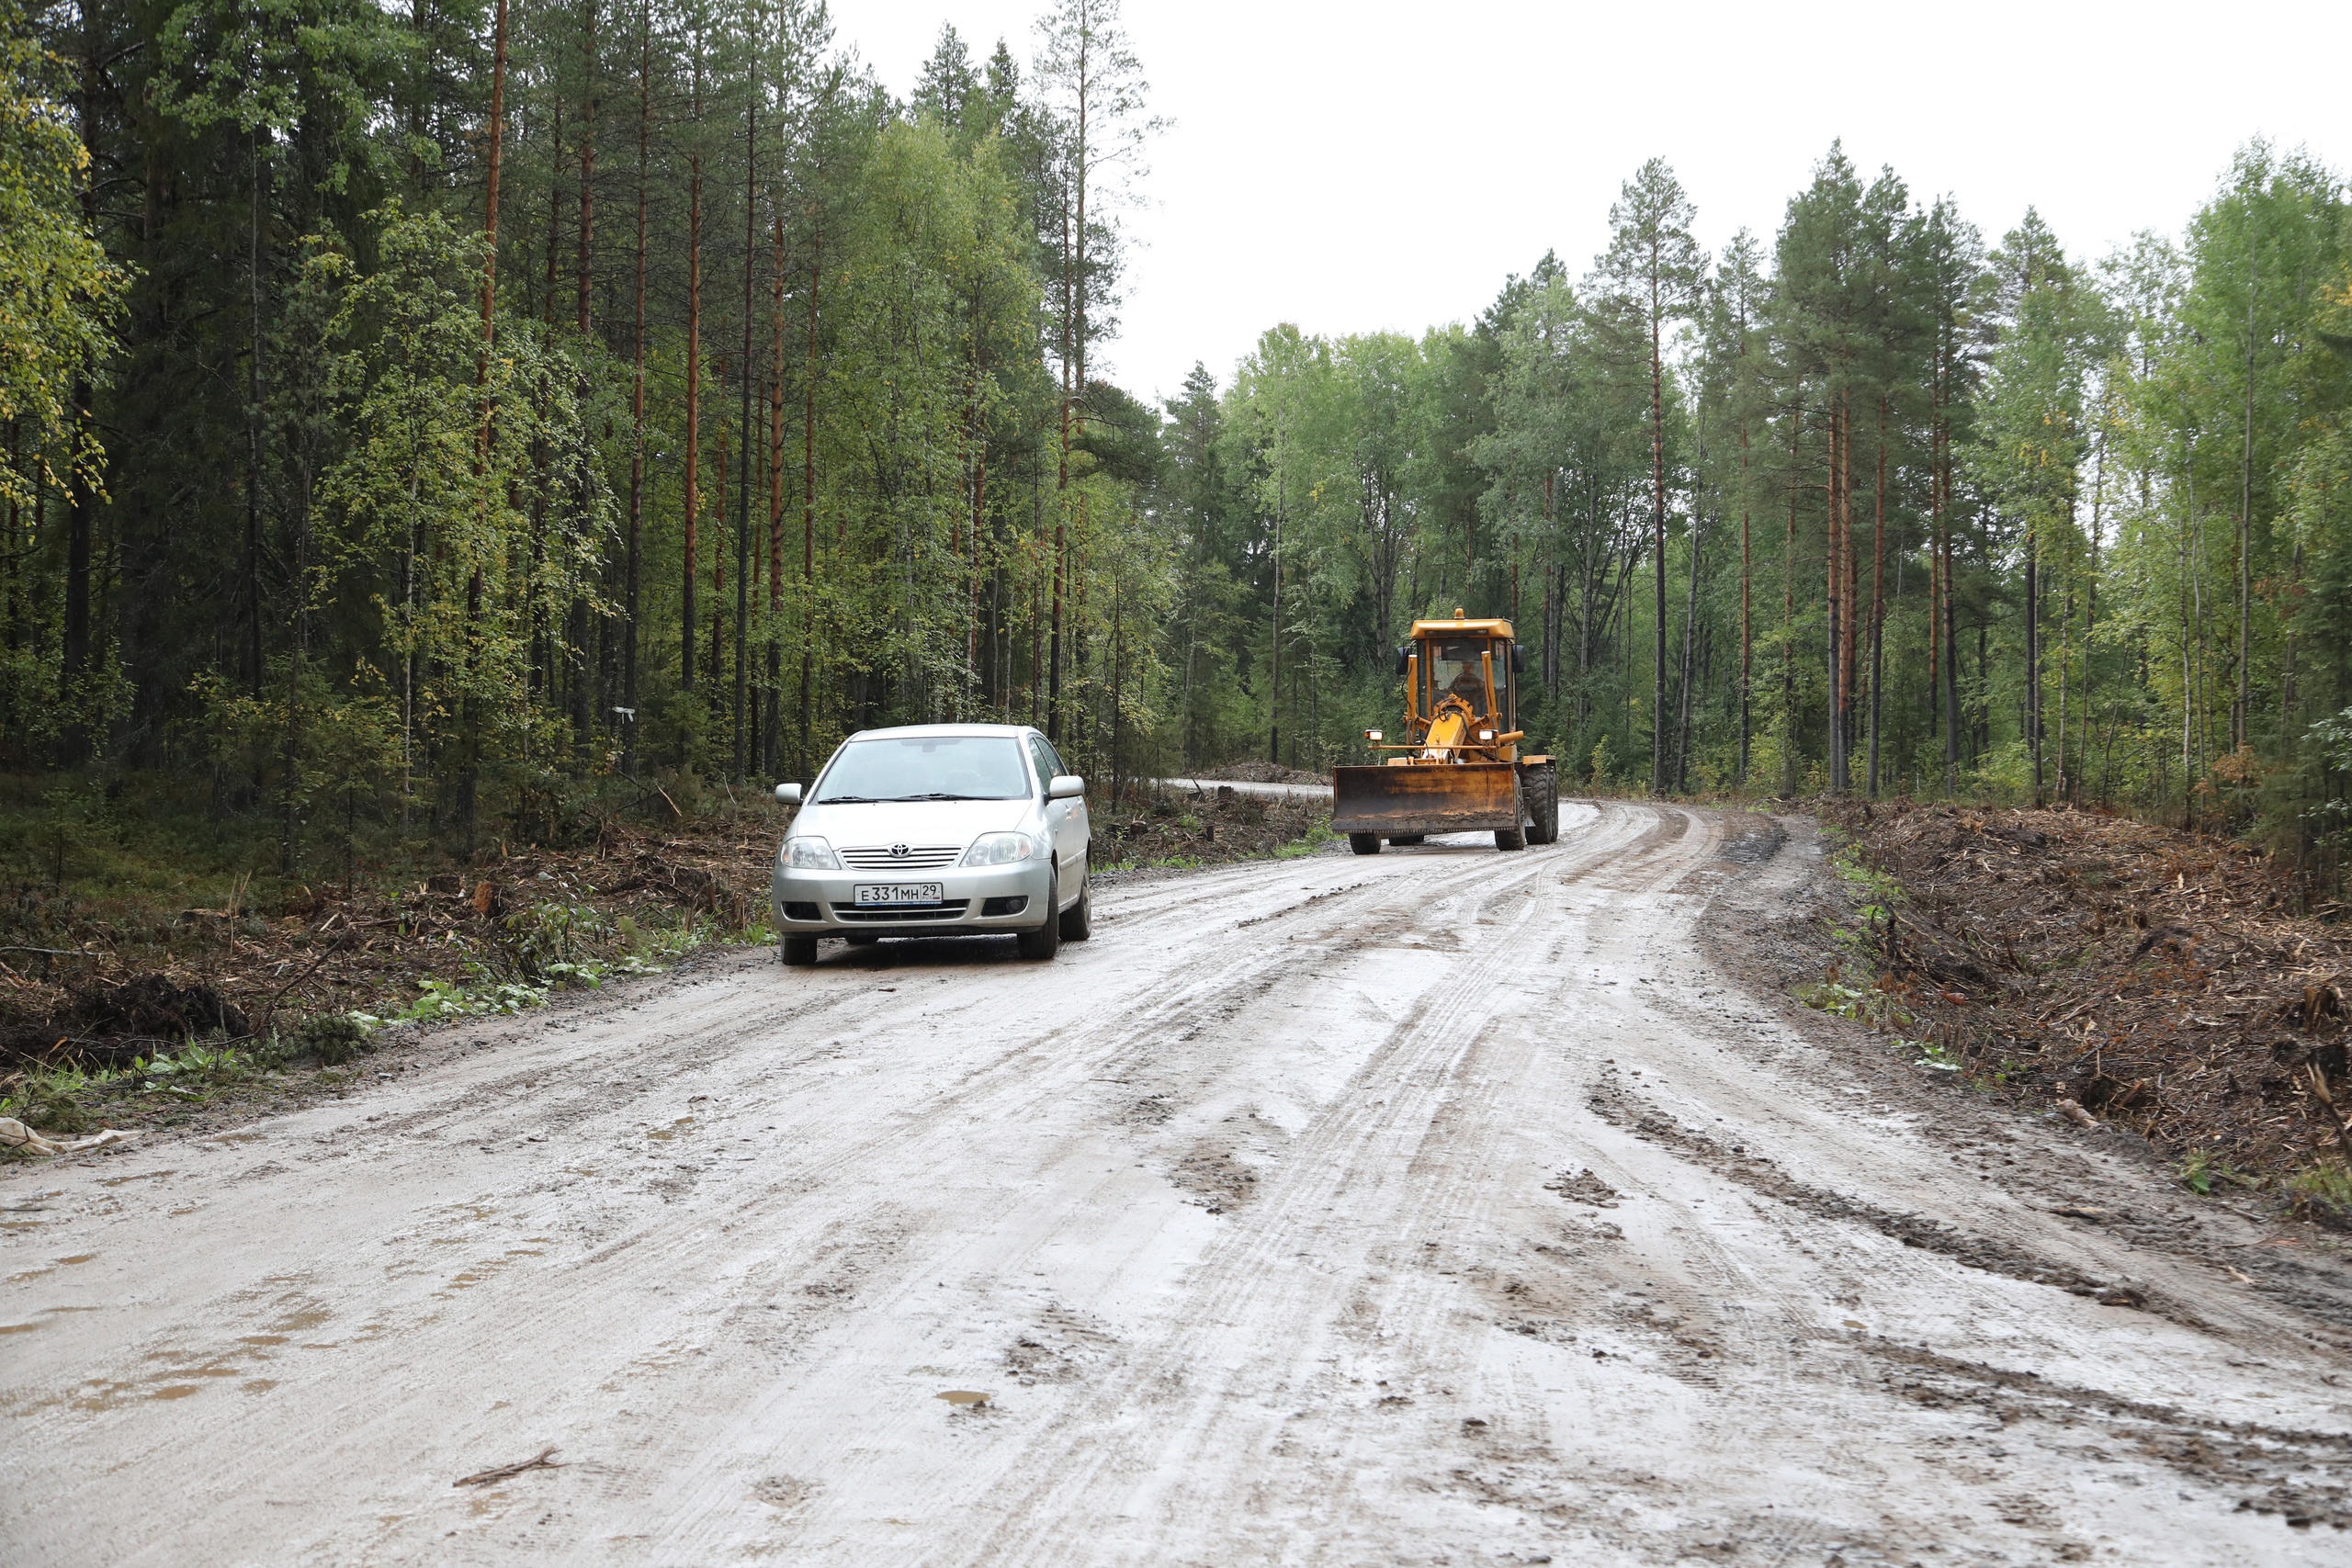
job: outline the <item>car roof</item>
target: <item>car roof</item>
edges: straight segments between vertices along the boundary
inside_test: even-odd
[[[963,723],[909,726],[861,730],[852,734],[847,739],[857,740],[965,736],[1018,738],[1033,733],[1031,727],[1012,725]]]

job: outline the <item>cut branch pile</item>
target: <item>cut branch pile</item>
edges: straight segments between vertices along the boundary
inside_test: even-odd
[[[208,1038],[232,1040],[291,1030],[304,1018],[355,1010],[389,1013],[413,999],[426,979],[453,984],[481,976],[527,979],[530,960],[518,940],[535,908],[549,904],[598,916],[573,957],[616,957],[631,947],[621,917],[647,931],[693,919],[732,931],[763,913],[781,812],[672,824],[659,838],[609,823],[589,846],[496,855],[462,873],[439,873],[405,886],[292,890],[272,908],[246,909],[234,898],[226,909],[77,911],[59,940],[0,953],[0,1071],[17,1066],[114,1066]]]
[[[1864,863],[1893,877],[1902,893],[1868,931],[1879,989],[1909,1021],[1901,1031],[1964,1057],[1975,1072],[2023,1098],[2074,1102],[2092,1118],[2120,1123],[2176,1155],[2197,1149],[2241,1172],[2276,1176],[2352,1152],[2352,1080],[2346,1064],[2346,993],[2352,987],[2352,943],[2343,927],[2297,913],[2293,881],[2256,848],[2112,817],[2072,810],[1984,810],[1905,803],[1822,811],[1853,838]]]

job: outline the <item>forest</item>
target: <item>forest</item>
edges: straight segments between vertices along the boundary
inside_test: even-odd
[[[1329,338],[1271,324],[1238,366],[1200,367],[1159,407],[1091,369],[1117,333],[1133,213],[1160,126],[1114,0],[1047,0],[1030,39],[967,41],[950,28],[904,99],[841,44],[820,0],[92,0],[0,3],[9,68],[0,85],[0,766],[27,865],[111,813],[175,818],[287,876],[331,877],[581,835],[598,812],[674,809],[808,774],[846,733],[884,723],[1002,718],[1043,727],[1107,799],[1135,781],[1254,759],[1312,771],[1364,758],[1361,730],[1396,718],[1390,651],[1418,615],[1507,615],[1528,649],[1525,724],[1582,792],[2064,802],[2248,834],[2293,860],[2318,901],[2341,896],[2352,765],[2352,201],[2312,153],[2247,141],[2201,206],[2111,255],[2074,254],[2034,211],[1978,220],[1826,147],[1774,231],[1702,248],[1692,202],[1661,160],[1628,173],[1589,265],[1546,254],[1469,321]]]

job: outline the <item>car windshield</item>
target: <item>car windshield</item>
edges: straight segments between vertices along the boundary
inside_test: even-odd
[[[1026,797],[1030,786],[1016,739],[998,736],[932,736],[859,740],[847,744],[827,770],[814,797],[815,804],[943,799],[1008,799]]]

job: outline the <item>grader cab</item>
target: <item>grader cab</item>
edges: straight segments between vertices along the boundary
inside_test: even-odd
[[[1558,818],[1557,783],[1551,757],[1521,754],[1517,689],[1524,663],[1510,621],[1464,618],[1458,608],[1453,619],[1415,621],[1410,640],[1396,650],[1396,672],[1407,680],[1404,728],[1393,742],[1380,729],[1364,732],[1374,750],[1390,753],[1382,765],[1335,768],[1332,829],[1347,834],[1355,853],[1376,854],[1385,843],[1415,845],[1431,834],[1492,830],[1497,849],[1511,851],[1555,841]]]

